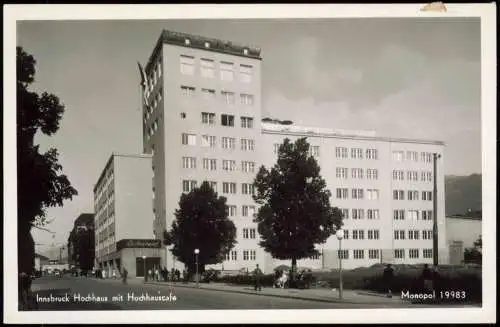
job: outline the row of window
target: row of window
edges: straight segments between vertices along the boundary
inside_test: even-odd
[[[217,169],[217,159],[211,158],[203,158],[203,170],[216,171]],[[196,157],[182,157],[182,167],[186,169],[196,169],[197,165]],[[241,171],[243,172],[254,173],[256,165],[255,162],[247,161],[241,161]],[[222,159],[222,170],[227,171],[236,171],[236,160],[228,160]]]
[[[201,112],[201,120],[202,124],[211,125],[215,125],[215,121],[216,115],[215,113],[205,112]],[[228,114],[220,114],[221,122],[221,126],[234,127],[235,121],[235,116]],[[241,128],[253,128],[254,124],[254,118],[250,117],[240,116],[240,124]]]
[[[352,233],[352,239],[355,240],[364,240],[365,238],[365,230],[360,230],[356,229],[351,231]],[[367,230],[367,231],[366,235],[368,240],[379,240],[380,238],[380,231],[378,230]],[[343,233],[343,238],[347,240],[349,239],[350,235],[350,231],[344,228]]]
[[[364,174],[364,169],[360,168],[351,168],[351,178],[356,179],[364,179],[365,175]],[[339,179],[347,179],[349,175],[348,172],[348,168],[341,167],[337,167],[336,170],[336,177]],[[378,178],[378,169],[372,169],[368,168],[367,170],[366,168],[366,178],[369,180],[377,180]]]
[[[256,250],[243,250],[243,260],[246,261],[255,261],[256,259]],[[226,254],[225,261],[237,261],[238,259],[238,252],[237,250],[233,250],[229,252],[231,253]]]
[[[365,193],[365,189],[355,188],[351,190],[351,198],[354,199],[365,199],[365,194],[366,194],[366,199],[371,200],[378,200],[379,198],[379,193],[380,193],[378,189],[367,189]],[[349,191],[348,188],[336,188],[336,198],[339,199],[347,199],[349,195]]]
[[[369,159],[378,160],[378,150],[376,149],[367,149],[363,150],[362,148],[351,148],[350,155],[351,159],[363,159],[364,155],[366,159]],[[336,158],[349,158],[349,149],[346,147],[336,147],[335,150]]]
[[[246,239],[255,239],[256,237],[256,229],[254,228],[243,228],[243,238]]]
[[[425,152],[420,152],[420,156],[419,158],[419,153],[416,151],[406,151],[406,157],[405,155],[405,151],[397,150],[399,151],[393,151],[392,154],[393,160],[397,162],[407,161],[414,162],[419,162],[420,158],[420,162],[427,163],[431,163],[433,160],[433,153]]]
[[[236,194],[237,187],[237,183],[231,182],[222,182],[222,194]],[[197,180],[182,180],[182,190],[187,193],[197,188]],[[256,192],[253,183],[241,183],[241,194],[252,195]],[[210,186],[217,192],[217,182],[213,181],[209,181]]]
[[[353,219],[364,219],[365,217],[365,209],[351,209],[351,217],[349,214],[349,209],[341,209],[342,215],[343,215],[343,219],[349,219],[350,217]],[[379,209],[368,209],[366,210],[367,216],[366,214],[367,219],[376,220],[380,219]]]
[[[202,77],[210,79],[214,79],[216,75],[216,65],[214,60],[205,58],[200,58],[199,69]],[[180,70],[181,74],[193,76],[196,72],[196,62],[194,56],[180,55]],[[234,81],[235,75],[235,68],[233,63],[226,61],[220,61],[218,64],[220,79],[224,81]],[[253,78],[253,67],[250,65],[239,64],[239,81],[243,83],[251,83]]]
[[[146,96],[149,97],[149,95],[160,80],[160,78],[162,75],[162,65],[161,61],[158,61],[156,65],[152,70],[148,77],[147,78],[147,83],[145,88]]]
[[[405,191],[403,190],[393,190],[393,200],[405,200]],[[408,190],[407,193],[407,200],[419,200],[419,191],[415,190]],[[421,200],[424,201],[432,201],[432,196],[433,192],[431,191],[422,191],[421,194]]]
[[[217,136],[205,135],[201,135],[201,146],[206,147],[215,148],[217,145]],[[181,140],[181,144],[191,146],[196,146],[197,142],[197,134],[182,133]],[[221,147],[224,149],[228,149],[232,150],[236,149],[236,138],[230,137],[221,137]],[[255,140],[251,139],[245,139],[241,138],[240,141],[240,149],[243,151],[253,151],[255,148]]]
[[[430,182],[434,181],[432,179],[432,172],[428,171],[420,171],[420,181]],[[409,181],[419,181],[419,171],[407,171],[406,174],[406,179]],[[405,180],[405,171],[401,170],[393,170],[393,180],[401,180],[399,181]]]
[[[377,249],[368,249],[368,259],[380,259],[381,254],[381,250]],[[365,250],[361,249],[352,249],[353,259],[365,259]],[[397,259],[405,259],[405,249],[394,249],[394,257]],[[409,254],[409,258],[416,259],[420,258],[420,249],[408,249]],[[349,259],[349,250],[345,249],[345,250],[337,250],[338,258],[345,259]],[[432,249],[422,249],[422,258],[432,258]]]
[[[236,94],[235,92],[222,90],[220,93],[220,97],[226,105],[235,105]],[[191,86],[180,85],[180,95],[185,98],[194,98],[196,95],[196,88]],[[240,93],[239,100],[240,98],[240,104],[246,106],[253,106],[255,101],[254,100],[254,95],[246,93]],[[216,91],[213,89],[205,88],[201,88],[200,91],[203,99],[212,101],[216,99]]]
[[[308,155],[311,156],[315,157],[319,157],[320,153],[319,152],[319,146],[310,145]],[[273,146],[273,152],[274,154],[278,154],[279,153],[279,149],[282,144],[278,143],[274,143]]]
[[[417,210],[407,210],[405,213],[405,210],[401,209],[397,209],[393,211],[393,216],[394,220],[404,220],[406,219],[415,221],[418,220],[432,220],[433,218],[433,211],[431,210],[422,210],[420,216],[420,212]]]
[[[409,231],[401,230],[395,230],[394,233],[394,240],[405,240],[406,238],[406,233],[408,236],[408,240],[419,240],[420,238],[420,231],[418,230],[407,230]],[[431,230],[422,230],[422,240],[432,240],[433,238],[433,231]]]

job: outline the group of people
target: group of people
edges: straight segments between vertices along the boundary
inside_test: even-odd
[[[420,275],[420,281],[423,283],[420,285],[423,290],[427,292],[431,292],[438,288],[439,274],[436,266],[431,269],[428,264],[424,264],[424,266]],[[387,264],[383,272],[383,278],[387,294],[388,297],[392,297],[392,293],[394,276],[394,270],[391,265],[392,264]]]

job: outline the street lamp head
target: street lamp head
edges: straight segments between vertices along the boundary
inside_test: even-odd
[[[336,231],[336,236],[338,240],[342,240],[344,236],[344,231],[341,229],[340,229]]]
[[[146,259],[146,255],[145,257],[143,254],[142,259]]]
[[[199,254],[200,250],[199,249],[195,249],[194,252],[195,254]]]

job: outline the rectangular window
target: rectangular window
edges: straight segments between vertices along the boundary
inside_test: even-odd
[[[378,178],[378,169],[367,169],[367,179],[372,180],[377,180]]]
[[[201,90],[203,98],[207,100],[211,100],[215,99],[215,90],[211,89],[202,88]]]
[[[224,182],[223,183],[223,193],[226,194],[235,194],[236,192],[236,183]]]
[[[255,206],[243,205],[242,208],[242,216],[246,217],[250,216],[252,218],[255,213]]]
[[[234,72],[233,63],[225,62],[220,62],[220,74],[221,80],[226,81],[233,81],[234,79]]]
[[[240,102],[242,105],[249,106],[253,106],[254,104],[254,96],[249,94],[240,94]]]
[[[189,168],[191,169],[196,168],[196,158],[194,157],[184,157],[183,156],[182,161],[183,168]]]
[[[225,171],[235,171],[236,165],[236,164],[235,160],[222,160],[222,169]]]
[[[377,220],[379,219],[379,210],[377,209],[368,209],[367,213],[367,217],[368,219]]]
[[[364,219],[364,209],[352,209],[352,219]]]
[[[364,197],[364,190],[362,189],[352,189],[352,199],[363,199]]]
[[[254,146],[255,144],[254,140],[250,139],[241,139],[241,150],[244,151],[252,151],[254,150]]]
[[[201,113],[202,117],[202,124],[206,124],[213,125],[215,124],[215,113],[211,113],[203,112]]]
[[[369,159],[377,160],[378,158],[378,150],[376,149],[367,149],[366,152],[366,158]]]
[[[409,249],[409,258],[414,259],[415,259],[419,258],[419,249]]]
[[[234,127],[234,115],[222,114],[221,117],[221,125],[223,126],[227,126]]]
[[[409,161],[418,162],[418,152],[414,151],[407,151],[406,154],[406,160]]]
[[[414,191],[410,190],[408,192],[408,200],[418,200],[418,191]]]
[[[186,75],[193,75],[195,70],[195,62],[194,57],[182,55],[180,57],[180,70],[181,74]]]
[[[379,190],[377,189],[368,189],[367,192],[367,199],[370,200],[378,200],[379,198]]]
[[[231,250],[231,260],[236,261],[237,259],[237,251],[233,250],[232,252]]]
[[[248,239],[249,237],[249,229],[247,228],[243,228],[243,237],[244,239]]]
[[[402,151],[393,151],[392,154],[393,157],[393,161],[400,162],[404,160],[404,152]]]
[[[395,210],[393,211],[394,215],[394,220],[404,220],[405,218],[405,211],[400,209],[399,210]]]
[[[193,180],[183,180],[182,182],[183,192],[189,192],[196,188],[197,186],[197,181]]]
[[[213,171],[217,170],[216,169],[216,159],[206,158],[204,158],[203,161],[203,169]]]
[[[223,99],[226,104],[231,105],[235,103],[235,93],[233,92],[221,91],[221,95]]]
[[[248,250],[244,250],[243,253],[243,259],[244,261],[248,261],[249,259],[249,252]]]
[[[393,190],[393,199],[396,200],[404,200],[404,191],[402,190]]]
[[[249,117],[241,117],[241,127],[244,128],[253,128],[253,118]]]
[[[210,147],[212,148],[216,147],[216,136],[202,135],[201,144],[202,147]]]
[[[336,198],[339,199],[347,199],[348,197],[348,189],[346,188],[337,188],[336,191]]]
[[[422,191],[422,200],[427,201],[432,201],[432,191]]]
[[[348,149],[344,147],[336,147],[335,150],[336,154],[336,158],[348,158]]]
[[[353,251],[353,255],[354,259],[364,259],[364,250],[356,249],[354,250]]]
[[[319,146],[310,146],[309,151],[309,156],[318,157],[319,157]]]
[[[405,250],[403,249],[395,249],[394,252],[394,257],[397,259],[404,259],[405,257]]]
[[[254,162],[246,161],[242,161],[242,172],[246,172],[249,173],[249,172],[253,173],[255,170],[255,164]]]
[[[237,214],[237,210],[235,205],[228,205],[227,208],[227,212],[229,217],[235,217]]]
[[[197,135],[193,134],[182,133],[182,144],[184,145],[195,146],[196,144],[196,136]]]
[[[348,175],[348,168],[337,167],[336,170],[336,177],[340,179],[347,179]]]
[[[351,148],[351,158],[356,159],[363,159],[363,150],[360,148]]]
[[[423,249],[423,258],[433,258],[433,254],[432,249]]]
[[[253,67],[249,65],[240,65],[240,81],[243,83],[250,83],[252,82],[253,72]]]
[[[351,170],[351,174],[353,179],[363,179],[363,169],[359,168],[352,168]]]
[[[217,191],[217,182],[215,181],[209,181],[210,186],[216,193]]]
[[[273,152],[274,154],[278,154],[279,153],[279,149],[280,145],[279,143],[275,143],[274,145],[273,143]]]
[[[345,239],[349,239],[349,230],[345,229],[342,231],[344,231],[344,235],[343,238]]]
[[[254,193],[254,185],[249,183],[242,183],[242,194],[248,194],[253,195]]]
[[[349,259],[349,254],[348,250],[337,250],[339,260],[340,259]]]
[[[352,236],[353,240],[357,240],[358,238],[358,230],[353,230],[352,232]]]
[[[254,250],[250,250],[250,260],[255,261],[256,259],[256,251]]]
[[[221,141],[222,143],[222,148],[225,149],[229,149],[234,150],[235,148],[235,142],[236,142],[235,138],[226,137],[222,137]]]
[[[256,237],[256,230],[257,229],[253,228],[249,230],[250,234],[250,239],[255,239]]]
[[[369,259],[379,259],[380,257],[380,250],[376,249],[369,249],[369,251],[368,249]]]
[[[185,86],[181,86],[180,90],[181,92],[181,96],[186,97],[194,97],[195,93],[195,88],[193,87]]]
[[[422,220],[433,220],[432,214],[432,210],[422,210]]]
[[[202,58],[200,61],[201,65],[201,76],[207,78],[214,78],[215,76],[215,65],[213,60],[207,59]]]
[[[349,209],[341,209],[342,215],[343,215],[343,219],[349,219]]]
[[[408,210],[408,219],[414,221],[420,220],[419,219],[419,211],[417,210]]]

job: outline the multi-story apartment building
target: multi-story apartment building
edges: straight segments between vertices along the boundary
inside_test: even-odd
[[[338,258],[342,255],[344,267],[351,268],[384,262],[401,263],[432,263],[433,233],[433,153],[443,154],[443,143],[436,141],[380,137],[372,132],[339,130],[323,128],[312,128],[262,123],[262,148],[260,153],[261,163],[268,167],[276,162],[278,148],[285,138],[295,140],[300,137],[306,137],[310,145],[310,153],[318,162],[321,168],[321,175],[325,180],[331,193],[330,204],[342,210],[344,217],[343,222],[344,238],[342,242],[342,253],[338,253],[339,241],[334,235],[324,244],[320,244],[316,247],[323,255],[299,261],[299,265],[314,268],[332,268],[338,266]],[[437,172],[438,190],[437,198],[438,202],[439,250],[440,262],[447,262],[447,248],[445,233],[443,157],[438,160]],[[269,258],[265,261],[267,269],[278,264]]]
[[[160,241],[153,239],[153,217],[151,156],[146,154],[140,155],[132,155],[112,154],[94,187],[95,231],[95,247],[96,267],[106,271],[108,277],[114,270],[118,273],[124,267],[128,270],[129,276],[134,277],[144,276],[144,268],[151,269],[154,265],[159,266],[163,252]]]
[[[152,155],[154,206],[154,235],[157,240],[162,238],[164,229],[170,228],[181,194],[201,184],[204,180],[210,181],[219,194],[226,196],[230,216],[237,228],[237,244],[219,267],[226,270],[253,269],[257,263],[267,271],[284,262],[274,260],[258,246],[259,234],[252,218],[257,209],[252,197],[254,179],[260,165],[270,166],[275,163],[277,147],[287,137],[293,140],[306,135],[311,145],[311,154],[317,158],[321,167],[321,173],[332,193],[331,204],[340,208],[345,212],[346,237],[343,243],[344,266],[348,268],[369,265],[380,262],[432,262],[432,205],[433,175],[432,153],[443,154],[442,142],[378,137],[373,133],[365,133],[326,129],[311,129],[288,125],[261,123],[261,64],[260,49],[219,40],[168,31],[163,31],[146,66],[143,113],[143,138],[144,152]],[[322,255],[299,261],[299,265],[315,268],[336,268],[338,259],[338,240],[333,237],[318,247]],[[444,246],[444,182],[441,157],[438,166],[438,215],[440,227],[440,244]],[[174,260],[169,251],[162,265],[172,266]]]
[[[211,181],[218,193],[227,197],[230,215],[237,226],[239,247],[247,241],[243,234],[243,228],[247,228],[249,218],[243,216],[242,207],[254,205],[250,194],[241,194],[242,183],[252,184],[260,137],[261,88],[260,81],[261,50],[214,39],[163,31],[145,69],[147,80],[145,95],[150,107],[143,106],[144,152],[152,154],[155,222],[154,231],[156,238],[162,239],[164,229],[170,228],[182,192],[188,192],[204,180]],[[243,256],[243,250],[227,264],[228,269],[239,267]],[[168,250],[167,264],[172,264],[174,259]],[[243,171],[241,162],[248,162]],[[255,247],[246,246],[254,251]]]

